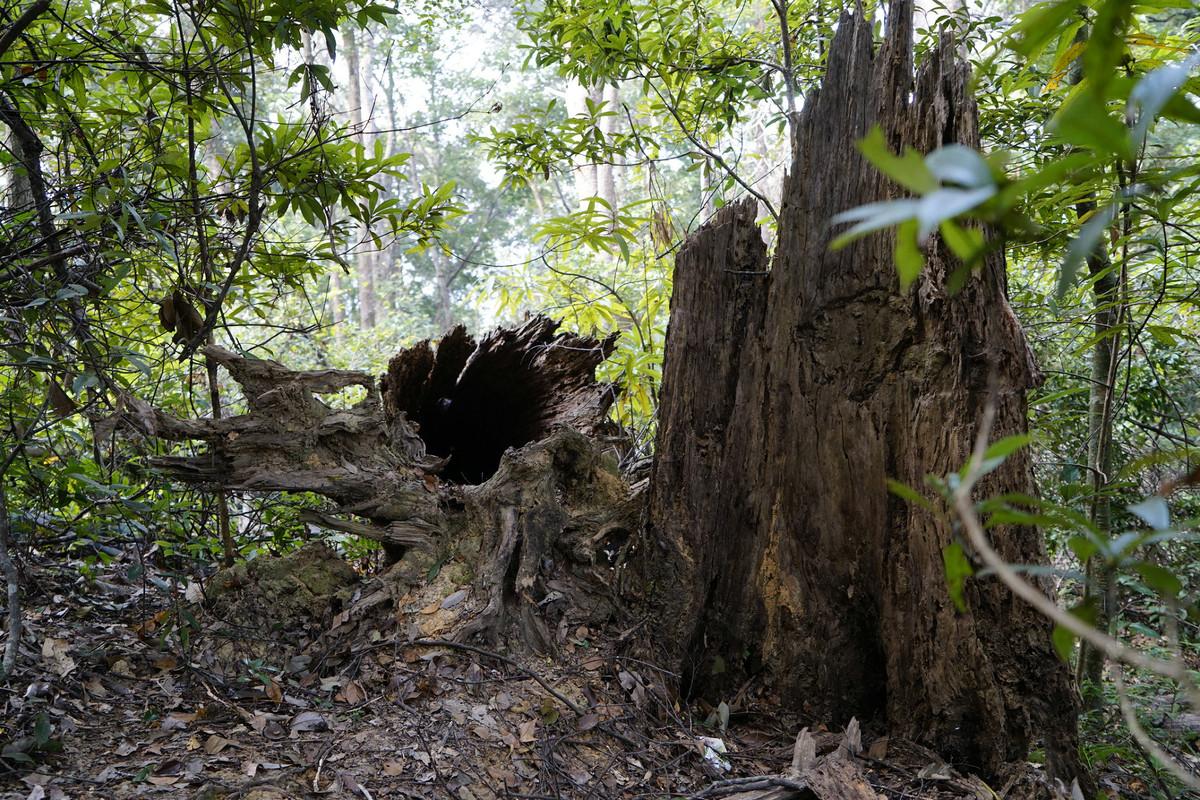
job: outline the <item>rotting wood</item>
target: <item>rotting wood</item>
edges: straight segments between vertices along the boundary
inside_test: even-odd
[[[851,719],[837,746],[830,753],[817,758],[815,738],[805,728],[797,737],[793,752],[792,765],[787,774],[771,776],[753,776],[716,781],[700,793],[693,796],[694,800],[709,800],[713,798],[724,800],[804,800],[811,797],[817,800],[878,800],[879,796],[873,789],[855,757],[862,749],[860,728],[856,719]]]
[[[621,612],[612,577],[641,517],[613,457],[587,436],[609,439],[607,414],[615,389],[595,379],[594,368],[613,350],[614,336],[603,340],[556,332],[557,322],[539,316],[514,329],[499,329],[477,342],[458,327],[435,348],[425,341],[393,358],[379,388],[369,374],[343,370],[293,371],[274,361],[244,357],[214,346],[204,351],[242,386],[247,411],[220,419],[180,419],[129,395],[119,413],[101,425],[121,424],[145,435],[176,442],[201,441],[207,446],[201,454],[156,457],[150,462],[180,482],[251,492],[312,492],[330,499],[337,509],[308,509],[300,515],[303,522],[380,541],[395,562],[415,553],[396,575],[418,581],[446,552],[472,550],[478,577],[463,607],[464,621],[455,638],[497,638],[510,632],[538,651],[552,651],[569,626],[608,620]],[[365,395],[350,408],[333,407],[323,396],[358,387]]]
[[[952,41],[942,41],[914,71],[911,1],[892,0],[887,12],[887,36],[876,51],[871,19],[844,13],[837,26],[823,86],[808,96],[796,125],[792,163],[783,193],[776,255],[769,262],[750,200],[728,206],[684,245],[677,257],[649,514],[647,582],[657,587],[657,638],[672,654],[688,691],[718,695],[750,675],[759,675],[795,709],[835,725],[855,715],[881,722],[892,734],[926,743],[953,761],[990,774],[1024,757],[1037,738],[1044,739],[1051,774],[1088,783],[1076,750],[1076,701],[1067,672],[1050,645],[1050,624],[993,579],[968,582],[966,613],[957,611],[946,590],[941,551],[956,540],[949,521],[888,495],[887,478],[921,489],[927,474],[948,475],[964,464],[995,375],[999,412],[998,437],[1027,430],[1025,391],[1041,379],[1006,298],[1004,252],[995,247],[957,295],[944,288],[957,262],[937,236],[927,244],[927,267],[907,293],[898,291],[891,233],[881,232],[831,252],[830,217],[848,208],[901,195],[854,146],[877,123],[894,151],[910,146],[924,153],[953,141],[977,147],[979,135],[967,68]],[[996,544],[1010,563],[1040,563],[1045,555],[1036,529],[1009,525],[994,530]],[[984,494],[1035,493],[1029,455],[1017,452],[989,477]]]
[[[413,522],[393,522],[385,526],[374,525],[325,513],[311,509],[306,509],[300,513],[300,521],[330,530],[334,530],[360,536],[385,544],[407,548],[414,548],[430,551],[436,548],[434,536],[441,532],[438,527],[427,523]]]

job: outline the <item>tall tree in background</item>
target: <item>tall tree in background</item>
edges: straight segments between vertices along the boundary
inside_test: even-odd
[[[347,105],[353,134],[360,145],[365,148],[370,145],[366,115],[368,109],[364,109],[364,77],[370,73],[365,69],[356,34],[352,27],[343,32],[343,45],[347,74]],[[372,328],[376,323],[378,312],[378,298],[375,257],[371,247],[371,233],[369,222],[360,222],[360,241],[356,249],[358,309],[360,328]]]

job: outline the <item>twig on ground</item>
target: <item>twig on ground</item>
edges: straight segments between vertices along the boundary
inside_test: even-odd
[[[535,672],[525,667],[514,660],[495,652],[479,647],[449,640],[437,639],[422,639],[409,640],[403,644],[420,646],[443,647],[469,652],[500,661],[519,671],[535,681],[552,696],[578,716],[583,716],[586,711],[552,687],[548,682]]]

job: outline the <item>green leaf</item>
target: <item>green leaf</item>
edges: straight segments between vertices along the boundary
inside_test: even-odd
[[[1170,528],[1170,512],[1167,502],[1162,496],[1152,495],[1139,503],[1129,506],[1127,510],[1138,517],[1150,527],[1157,531],[1165,530]]]
[[[1115,214],[1115,209],[1112,205],[1096,210],[1083,225],[1078,235],[1069,245],[1061,268],[1055,295],[1056,300],[1061,300],[1069,288],[1074,285],[1079,267],[1096,251]]]
[[[909,147],[901,157],[891,152],[881,128],[877,124],[871,130],[868,135],[858,142],[858,147],[865,157],[882,172],[897,183],[915,193],[924,194],[935,191],[938,187],[938,181],[926,165],[924,158],[915,150]]]
[[[985,242],[982,231],[976,228],[963,226],[950,219],[943,221],[940,226],[940,231],[943,239],[955,255],[966,264],[971,265],[982,255]]]
[[[912,283],[918,278],[925,263],[925,258],[918,242],[918,225],[916,220],[909,219],[901,223],[897,228],[894,252],[894,259],[899,277],[901,293],[907,292]]]
[[[920,201],[912,199],[892,200],[863,205],[838,214],[831,220],[831,224],[863,220],[833,240],[830,246],[832,250],[837,250],[867,233],[896,225],[906,220],[915,218]]]
[[[1055,625],[1052,635],[1052,641],[1057,653],[1064,662],[1069,662],[1073,652],[1076,638],[1075,634],[1063,627]],[[1094,626],[1097,619],[1097,611],[1093,600],[1087,599],[1069,610],[1069,614],[1076,617],[1090,626]]]
[[[1003,459],[1032,442],[1034,437],[1030,434],[1018,434],[1002,438],[991,444],[985,453],[985,460]]]
[[[1141,144],[1153,122],[1168,103],[1182,88],[1190,73],[1200,61],[1200,52],[1184,61],[1168,65],[1154,70],[1141,79],[1131,93],[1129,99],[1129,106],[1138,111],[1137,121],[1133,129],[1134,143]]]
[[[1063,26],[1072,20],[1078,8],[1082,5],[1081,0],[1055,0],[1037,5],[1020,16],[1017,23],[1011,28],[1008,35],[1010,47],[1015,51],[1032,60],[1053,40],[1060,34]]]
[[[975,189],[940,188],[924,197],[918,202],[917,217],[919,223],[918,238],[922,241],[939,226],[942,221],[953,218],[976,208],[994,195],[996,191],[994,186],[987,186]]]
[[[1139,562],[1132,565],[1133,570],[1142,577],[1147,586],[1168,597],[1177,597],[1183,592],[1183,584],[1175,574],[1161,565],[1149,562]]]
[[[994,186],[995,182],[988,164],[974,149],[958,144],[951,144],[937,149],[925,158],[926,165],[934,176],[943,183],[955,184],[967,188],[978,188],[986,186]]]
[[[966,556],[960,543],[954,542],[942,549],[942,553],[947,587],[950,597],[958,611],[963,612],[967,610],[963,592],[966,579],[974,574],[974,570]]]
[[[39,713],[35,720],[34,737],[35,741],[39,747],[45,746],[50,740],[52,733],[52,726],[48,716],[44,713]]]
[[[906,484],[891,479],[887,479],[886,484],[889,491],[901,499],[912,504],[917,505],[928,510],[932,510],[932,505],[929,500],[924,497],[911,487]]]
[[[1050,123],[1050,130],[1064,140],[1074,145],[1128,160],[1133,158],[1133,149],[1129,131],[1123,124],[1108,113],[1103,96],[1094,90],[1085,88],[1067,101]]]
[[[1087,536],[1081,535],[1076,535],[1071,537],[1067,541],[1067,547],[1074,553],[1081,563],[1085,563],[1100,550],[1099,545],[1092,539]]]

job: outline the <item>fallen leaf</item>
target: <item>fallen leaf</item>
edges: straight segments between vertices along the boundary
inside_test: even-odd
[[[48,637],[43,641],[42,650],[42,655],[59,677],[64,677],[76,668],[76,664],[69,654],[70,647],[67,640]]]
[[[868,750],[867,754],[869,758],[877,760],[883,760],[887,758],[889,738],[885,736],[873,741]]]
[[[540,705],[539,712],[543,721],[548,725],[553,725],[558,719],[560,714],[557,706],[551,698],[545,697]]]
[[[290,725],[292,733],[328,730],[328,724],[324,716],[314,711],[304,711],[292,718]]]
[[[165,672],[173,670],[178,666],[178,661],[174,656],[168,655],[162,655],[154,660],[153,665],[158,669]]]
[[[201,603],[204,598],[203,591],[200,585],[194,581],[189,581],[185,590],[185,600],[190,603]]]
[[[217,734],[213,734],[204,742],[204,750],[209,755],[216,755],[232,744],[233,742]]]
[[[597,714],[589,712],[583,715],[578,722],[578,730],[583,731],[588,731],[596,727],[599,721],[599,718]]]
[[[418,613],[425,615],[432,615],[441,609],[441,600],[436,599],[420,609]]]
[[[335,695],[335,700],[341,702],[351,705],[357,705],[365,700],[366,695],[364,690],[357,681],[351,680]]]

